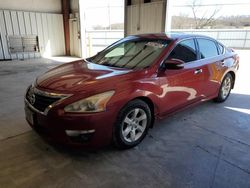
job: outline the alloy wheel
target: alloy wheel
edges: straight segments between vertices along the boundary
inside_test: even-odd
[[[146,129],[147,123],[147,115],[145,111],[143,109],[139,108],[136,108],[128,112],[124,119],[122,123],[122,135],[124,140],[130,143],[134,142],[141,138],[141,137]]]
[[[222,95],[222,96],[224,99],[229,95],[232,85],[232,83],[230,77],[226,77],[224,81],[221,89]]]

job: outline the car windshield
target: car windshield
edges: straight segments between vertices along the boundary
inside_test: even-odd
[[[155,40],[143,39],[145,40],[139,39],[141,40],[132,40],[121,42],[103,50],[103,51],[92,57],[87,59],[89,61],[97,64],[109,66],[114,67],[134,69],[141,68],[145,68],[150,66],[156,59],[166,47],[170,42],[170,40]]]

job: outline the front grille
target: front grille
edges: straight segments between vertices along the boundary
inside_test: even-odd
[[[51,105],[62,98],[63,97],[59,97],[44,95],[40,93],[42,92],[37,93],[34,89],[35,88],[30,87],[27,92],[26,94],[26,98],[29,103],[36,109],[42,112],[44,112],[46,108],[50,105]]]
[[[35,103],[32,105],[38,110],[44,112],[47,107],[60,99],[61,98],[54,98],[54,97],[52,98],[44,96],[37,94],[35,94]]]

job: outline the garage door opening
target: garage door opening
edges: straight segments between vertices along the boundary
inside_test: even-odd
[[[100,1],[96,0],[88,0],[82,1],[80,0],[79,5],[80,6],[81,34],[82,57],[88,57],[93,55],[102,50],[109,45],[114,42],[124,37],[124,0],[104,0]]]

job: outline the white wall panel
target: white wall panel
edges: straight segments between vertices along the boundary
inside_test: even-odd
[[[17,10],[17,14],[19,25],[20,35],[26,35],[26,31],[24,17],[24,12],[18,11]],[[28,54],[26,53],[22,53],[22,57],[23,59],[27,59],[28,58]]]
[[[0,59],[15,59],[17,58],[22,59],[40,57],[40,56],[47,57],[54,56],[65,55],[65,42],[64,37],[63,18],[62,14],[46,13],[25,12],[21,11],[7,10],[0,10]],[[40,52],[21,52],[15,53],[10,54],[8,45],[8,35],[16,35],[20,36],[33,35],[38,36],[39,46]]]
[[[55,40],[53,41],[54,47],[53,46],[54,51],[53,54],[59,54],[60,48],[59,36],[58,36],[57,32],[59,33],[60,31],[58,27],[57,20],[57,16],[56,14],[52,14],[52,25],[53,23],[52,31],[53,33],[52,38]]]
[[[53,20],[53,16],[50,14],[46,14],[47,16],[48,29],[47,27],[48,31],[48,39],[50,43],[50,52],[51,56],[53,54],[55,54],[56,49],[54,48],[56,45],[55,43],[54,45],[55,37],[55,36],[53,32],[54,29],[53,28],[54,26],[52,18]]]
[[[20,31],[19,26],[17,13],[16,11],[12,11],[10,12],[11,14],[12,23],[13,27],[13,31],[14,35],[20,35]],[[23,55],[19,53],[17,54],[16,54],[18,59],[22,59],[23,57]]]
[[[30,12],[30,16],[31,26],[31,31],[32,35],[34,35],[38,36],[37,25],[36,16],[34,12]],[[40,57],[40,53],[36,52],[34,54],[35,57]]]
[[[4,59],[4,55],[3,50],[1,36],[1,32],[0,35],[0,60]]]
[[[31,23],[30,19],[29,12],[24,12],[24,20],[26,32],[27,35],[30,35],[31,33]]]
[[[62,54],[62,51],[64,55],[65,53],[65,43],[64,32],[63,21],[63,17],[62,15],[58,15],[57,13],[56,18],[56,23],[57,27],[56,30],[60,33],[62,34],[58,34],[56,35],[57,37],[57,42],[59,46],[58,48],[59,52],[58,50],[58,55]]]
[[[26,35],[31,35],[32,33],[31,25],[30,14],[29,12],[24,12],[24,21],[25,25]],[[35,56],[33,52],[29,53],[31,52],[27,53],[29,58],[34,58]]]
[[[9,53],[7,41],[7,36],[5,23],[3,11],[0,10],[0,27],[1,43],[3,56],[0,56],[0,59],[9,59],[11,58]]]
[[[41,16],[42,20],[43,35],[44,37],[43,36],[44,42],[44,51],[43,55],[44,57],[48,57],[51,56],[50,47],[51,45],[50,44],[48,30],[47,15],[44,13],[43,12]]]
[[[0,42],[0,60],[4,59],[3,48],[2,47],[2,43]],[[1,42],[1,34],[0,36],[0,40]]]
[[[23,35],[27,34],[26,33],[24,19],[23,13],[24,15],[24,13],[20,11],[17,12],[17,13],[19,25],[20,34]]]
[[[43,31],[42,20],[41,13],[36,13],[35,17],[36,15],[37,29],[38,37],[39,45],[40,53],[43,54],[44,54],[45,49],[44,38]]]
[[[4,10],[4,17],[6,26],[7,36],[10,35],[14,35],[13,27],[11,18],[10,11],[6,10]],[[17,55],[15,54],[11,54],[11,59],[17,59]]]
[[[17,12],[16,11],[12,11],[10,12],[11,14],[12,23],[13,27],[13,31],[14,35],[19,35],[20,34],[18,25]]]

